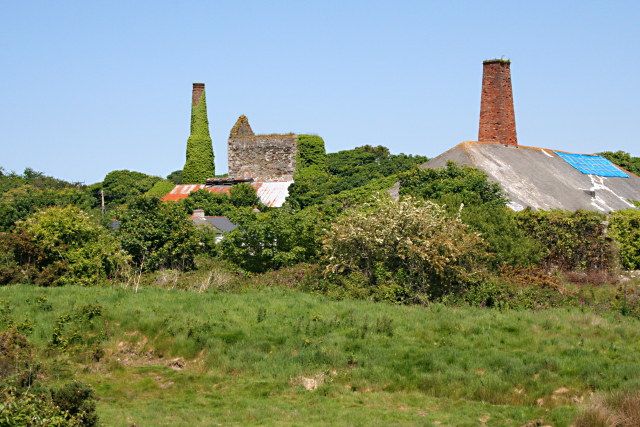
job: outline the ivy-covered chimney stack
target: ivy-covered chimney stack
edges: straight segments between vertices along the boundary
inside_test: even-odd
[[[518,146],[517,140],[510,68],[510,61],[502,58],[483,61],[483,77],[478,142],[494,142],[506,145]]]
[[[214,158],[212,142],[210,135],[206,104],[205,87],[204,83],[193,83],[191,117],[190,135],[187,142],[186,161],[183,169],[182,184],[204,184],[207,178],[213,178],[215,174]]]

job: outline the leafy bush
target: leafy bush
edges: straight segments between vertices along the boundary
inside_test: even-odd
[[[0,231],[6,231],[12,229],[17,221],[24,219],[39,209],[52,206],[61,206],[74,205],[86,210],[91,208],[93,202],[90,196],[84,190],[77,188],[45,189],[41,189],[31,185],[24,185],[10,190],[0,196]]]
[[[155,198],[139,198],[130,204],[129,208],[123,213],[118,234],[123,249],[131,255],[134,264],[145,271],[154,271],[160,268],[190,269],[194,267],[194,258],[199,250],[199,243],[195,227],[180,205],[170,203],[164,204]]]
[[[237,207],[252,207],[258,205],[260,202],[255,189],[248,183],[241,183],[232,186],[229,195],[229,199],[232,204]]]
[[[215,176],[215,170],[213,148],[209,130],[209,125],[207,115],[206,98],[204,90],[199,101],[192,109],[191,120],[190,135],[187,142],[186,159],[181,178],[181,183],[188,184],[201,184],[205,182],[207,178],[211,178]]]
[[[481,234],[482,238],[487,242],[487,250],[492,254],[491,263],[494,270],[498,270],[501,266],[530,267],[539,264],[543,256],[543,249],[540,243],[527,235],[518,225],[515,212],[505,206],[495,206],[490,203],[482,205],[465,207],[461,210],[460,215],[462,221]]]
[[[442,301],[449,304],[466,304],[481,307],[501,309],[543,309],[557,307],[565,307],[577,303],[576,299],[562,289],[559,280],[540,271],[532,270],[503,270],[499,276],[492,277],[468,288],[459,294],[448,295]]]
[[[29,389],[19,390],[14,387],[0,388],[0,426],[13,426],[48,427],[52,426],[61,427],[79,427],[83,425],[80,421],[69,416],[63,412],[56,406],[46,394],[40,393],[36,393]]]
[[[319,203],[329,195],[333,190],[333,179],[329,173],[316,164],[297,171],[294,176],[294,182],[289,188],[289,195],[286,202],[291,206],[300,209]]]
[[[400,194],[431,200],[445,205],[450,212],[458,211],[462,203],[466,206],[476,206],[480,205],[503,206],[506,201],[498,184],[488,180],[485,173],[477,169],[449,162],[445,168],[433,169],[413,169],[400,175]]]
[[[227,234],[220,244],[222,256],[245,270],[253,272],[262,272],[312,260],[318,256],[323,222],[318,210],[308,209],[295,213],[283,208],[258,215],[255,220],[241,223],[239,227]]]
[[[498,184],[489,181],[485,173],[473,168],[449,163],[445,168],[435,169],[416,169],[400,174],[400,193],[430,200],[443,204],[450,214],[460,214],[461,220],[480,233],[488,245],[488,251],[493,254],[492,265],[494,269],[507,265],[524,267],[537,264],[542,256],[540,244],[525,234],[519,227],[513,212],[505,206],[506,201]]]
[[[73,381],[58,389],[52,391],[52,399],[55,405],[62,411],[77,421],[84,427],[91,427],[98,425],[98,416],[96,412],[96,405],[94,391],[90,386],[77,381]]]
[[[202,209],[205,211],[205,215],[216,216],[227,215],[232,207],[231,201],[228,195],[223,193],[213,193],[206,190],[199,190],[189,194],[189,196],[180,202],[186,213],[191,214],[197,209]]]
[[[327,171],[327,163],[324,140],[321,137],[313,135],[299,135],[297,141],[297,152],[294,176],[294,182],[289,188],[289,195],[287,199],[288,204],[292,206],[300,209],[315,203],[317,203],[329,194],[331,190],[330,185],[332,181],[330,174]]]
[[[439,296],[464,287],[478,279],[482,270],[481,261],[486,256],[482,239],[457,218],[449,217],[441,206],[429,201],[420,201],[409,197],[396,202],[387,196],[378,198],[373,202],[348,212],[336,220],[324,241],[324,258],[328,266],[328,273],[337,274],[362,273],[370,286],[399,286],[411,295]]]
[[[629,210],[617,211],[611,214],[609,218],[609,235],[612,236],[619,246],[621,264],[623,268],[630,270],[640,269],[640,210],[630,209]]]
[[[33,350],[26,337],[22,334],[14,327],[0,332],[0,384],[10,384],[17,387],[30,387],[34,381],[38,372],[38,366],[35,362],[33,356]]]
[[[36,171],[30,168],[26,168],[22,174],[17,174],[14,172],[6,173],[2,167],[0,167],[0,195],[12,189],[20,187],[24,185],[28,185],[34,188],[41,189],[57,190],[65,188],[82,188],[81,183],[72,183],[45,175],[41,172]]]
[[[517,220],[521,228],[531,237],[540,243],[544,251],[542,263],[547,269],[574,270],[611,270],[617,266],[617,254],[613,242],[606,234],[606,217],[599,213],[587,211],[579,211],[573,212],[556,210],[552,211],[534,211],[527,209],[517,214]]]
[[[107,174],[102,183],[91,187],[97,204],[99,203],[100,197],[100,189],[104,192],[105,204],[110,207],[126,203],[138,196],[142,195],[152,189],[157,182],[162,181],[162,178],[145,174],[140,172],[125,170],[115,170]]]
[[[171,172],[169,175],[167,175],[166,179],[172,182],[177,185],[182,183],[182,169]]]
[[[322,170],[327,170],[327,158],[324,141],[320,136],[314,135],[297,135],[297,146],[296,169],[301,170],[308,167],[315,166]]]
[[[21,265],[33,267],[33,280],[39,285],[94,285],[116,277],[126,269],[128,258],[120,248],[117,241],[100,224],[87,214],[74,206],[52,207],[39,211],[23,221],[18,222],[9,242],[10,248]]]
[[[386,147],[366,145],[349,150],[345,150],[334,153],[327,154],[328,171],[333,176],[332,193],[337,193],[365,185],[373,180],[393,175],[413,168],[427,161],[427,157],[401,154],[392,155]]]
[[[150,197],[156,197],[161,198],[167,194],[172,191],[175,186],[173,182],[163,179],[156,182],[145,194],[145,196]]]

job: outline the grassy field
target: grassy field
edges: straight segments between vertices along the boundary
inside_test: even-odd
[[[613,313],[604,315],[574,308],[536,311],[506,311],[442,306],[408,307],[362,301],[338,301],[282,288],[266,288],[232,292],[203,292],[141,288],[139,292],[116,288],[41,288],[29,286],[0,287],[1,322],[20,324],[36,347],[48,382],[62,382],[73,376],[92,385],[97,393],[100,418],[105,425],[131,425],[300,424],[383,425],[391,424],[452,425],[521,425],[534,420],[560,426],[570,424],[580,407],[593,392],[640,389],[640,321]]]

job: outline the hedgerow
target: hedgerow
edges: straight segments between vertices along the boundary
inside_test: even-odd
[[[520,227],[531,237],[538,241],[543,249],[542,265],[549,269],[558,269],[567,271],[576,270],[610,270],[615,268],[618,263],[616,247],[611,238],[607,236],[606,216],[597,212],[585,211],[577,211],[573,212],[556,210],[548,211],[535,211],[527,209],[517,214],[517,220]]]
[[[609,218],[609,233],[617,243],[620,251],[620,260],[622,267],[628,270],[635,270],[640,269],[640,210],[634,209],[613,212]]]
[[[192,109],[190,135],[187,142],[186,159],[181,179],[181,183],[190,184],[204,183],[207,178],[211,178],[215,176],[214,156],[212,142],[210,135],[207,115],[206,100],[205,92],[203,90],[200,100]]]

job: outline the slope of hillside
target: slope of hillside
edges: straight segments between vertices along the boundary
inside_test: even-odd
[[[573,308],[538,311],[504,311],[470,308],[453,308],[435,304],[428,307],[407,307],[361,301],[339,301],[279,288],[252,289],[234,293],[177,291],[143,288],[137,294],[130,289],[104,288],[9,286],[0,289],[4,320],[21,325],[38,350],[46,381],[57,383],[74,376],[96,388],[100,420],[106,425],[209,425],[217,423],[316,424],[331,422],[344,425],[437,423],[461,425],[521,425],[534,419],[561,426],[570,423],[579,407],[594,392],[640,387],[640,321],[615,314],[603,316]]]

